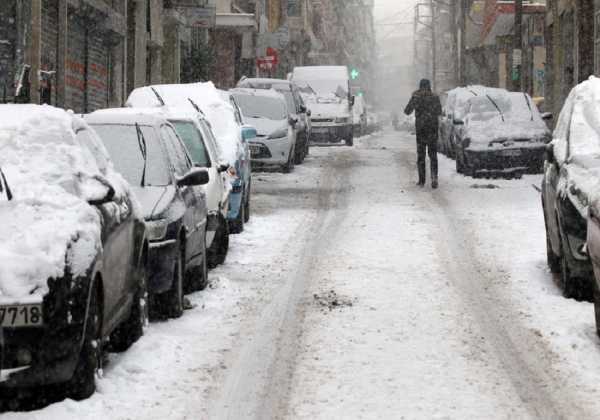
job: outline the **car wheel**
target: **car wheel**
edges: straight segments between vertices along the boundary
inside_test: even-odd
[[[354,136],[353,134],[349,134],[351,135],[345,140],[345,144],[350,147],[353,146],[354,142]]]
[[[567,252],[569,252],[565,243],[561,237],[560,275],[560,279],[563,290],[563,296],[566,298],[577,298],[577,279],[572,277],[571,272],[569,265]]]
[[[304,154],[303,156],[304,151],[304,147],[298,147],[300,148],[295,148],[294,155],[294,163],[295,165],[299,165],[303,163],[304,159]]]
[[[288,161],[282,167],[282,172],[287,174],[292,172],[294,168],[295,147],[293,147],[289,154]]]
[[[552,273],[561,273],[561,264],[560,257],[556,255],[552,249],[549,237],[548,230],[546,225],[546,237],[547,259],[547,264],[549,268]]]
[[[122,352],[126,350],[142,336],[149,317],[148,312],[147,277],[147,273],[145,263],[139,275],[138,287],[133,299],[129,317],[111,334],[110,341],[110,350],[117,352]]]
[[[208,254],[206,246],[206,241],[202,241],[203,245],[203,256],[202,263],[198,266],[191,268],[186,275],[187,280],[186,283],[186,292],[190,293],[193,292],[203,290],[207,287],[208,283],[208,265],[207,261],[208,257]]]
[[[207,252],[208,258],[208,267],[213,268],[225,262],[228,251],[229,245],[229,224],[221,217],[221,223],[219,223],[219,227],[217,229],[213,243]]]
[[[166,315],[171,318],[178,318],[183,315],[184,307],[183,278],[183,273],[185,272],[184,253],[183,248],[179,253],[173,269],[173,277],[171,289],[160,296],[163,300],[162,309],[163,307]]]
[[[78,361],[71,379],[67,384],[67,393],[70,398],[77,401],[85,399],[91,396],[96,391],[95,380],[96,373],[101,366],[102,356],[101,323],[100,294],[96,285],[91,294],[87,318],[85,325],[85,334]]]
[[[230,233],[235,234],[239,234],[243,232],[244,228],[244,222],[246,217],[245,214],[245,202],[240,203],[240,208],[238,212],[238,216],[233,220],[229,221],[229,229]]]
[[[460,174],[463,174],[464,172],[464,167],[459,153],[457,153],[456,160],[455,159],[456,167],[456,172]]]
[[[250,204],[251,194],[250,184],[249,186],[249,191],[248,191],[246,199],[244,203],[244,223],[248,223],[250,219],[251,208]]]

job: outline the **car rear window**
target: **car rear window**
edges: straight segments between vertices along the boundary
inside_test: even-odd
[[[115,167],[131,185],[137,186],[141,185],[144,164],[144,160],[139,145],[135,125],[113,124],[98,124],[92,126],[103,141]],[[147,162],[144,186],[163,186],[171,184],[171,180],[165,153],[153,128],[148,126],[140,126],[145,139],[147,151]]]

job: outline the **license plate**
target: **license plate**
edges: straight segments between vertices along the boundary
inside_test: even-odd
[[[43,325],[42,308],[42,304],[29,304],[25,305],[4,305],[0,306],[0,326],[9,328],[14,327],[34,327]]]
[[[520,156],[522,151],[514,149],[512,150],[505,150],[500,153],[504,156]]]
[[[311,132],[321,134],[330,132],[329,131],[329,129],[325,127],[326,128],[314,127],[313,128]]]

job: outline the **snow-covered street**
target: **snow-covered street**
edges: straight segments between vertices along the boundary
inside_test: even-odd
[[[150,324],[145,335],[124,354],[111,354],[96,393],[85,402],[61,401],[34,412],[6,412],[0,419],[193,419],[346,418],[460,419],[557,418],[588,419],[600,417],[600,342],[595,333],[593,304],[564,299],[553,275],[547,270],[543,216],[537,187],[542,176],[525,176],[519,180],[484,180],[457,175],[452,161],[440,155],[440,190],[416,187],[415,137],[406,132],[385,132],[357,139],[354,147],[312,147],[306,163],[287,176],[280,173],[253,173],[252,220],[241,235],[231,235],[231,251],[225,264],[210,272],[210,288],[189,296],[194,307],[181,318]]]

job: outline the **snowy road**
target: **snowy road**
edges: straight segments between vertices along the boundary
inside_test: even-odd
[[[595,334],[592,305],[564,299],[545,265],[545,242],[540,197],[531,184],[539,184],[540,176],[529,176],[517,181],[475,180],[456,175],[452,162],[441,157],[441,190],[415,188],[414,141],[409,134],[387,133],[360,139],[355,148],[337,147],[313,149],[307,163],[291,174],[255,174],[253,219],[244,233],[233,238],[228,263],[211,273],[211,289],[190,297],[196,307],[177,320],[150,325],[147,335],[123,355],[112,355],[96,394],[85,402],[63,401],[34,412],[0,414],[0,419],[109,419],[376,418],[437,419],[496,418],[600,418],[600,343]]]

